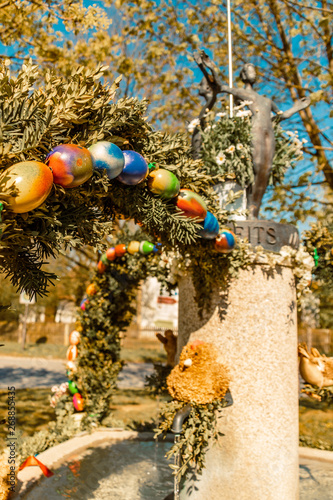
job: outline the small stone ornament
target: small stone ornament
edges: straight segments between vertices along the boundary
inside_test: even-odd
[[[85,148],[81,146],[72,144],[64,144],[55,147],[47,156],[45,162],[52,169],[54,178],[54,183],[60,185],[65,188],[73,188],[79,186],[88,180],[92,176],[93,170],[93,161],[90,152]]]
[[[194,402],[200,404],[206,404],[218,399],[222,399],[225,395],[229,386],[230,378],[228,369],[222,364],[218,362],[218,351],[212,343],[196,340],[186,345],[183,349],[180,356],[179,364],[174,367],[167,379],[167,384],[170,395],[177,400],[187,402]]]
[[[333,357],[328,358],[324,355],[321,355],[317,349],[313,348],[309,351],[306,345],[299,344],[298,349],[298,353],[300,360],[299,364],[300,374],[306,382],[319,388],[333,386]]]
[[[138,153],[134,151],[129,150],[127,151],[123,151],[125,161],[125,165],[123,170],[121,174],[116,178],[122,183],[128,185],[136,185],[143,181],[147,177],[149,170],[148,164],[144,158]]]
[[[53,182],[53,177],[52,170],[46,164],[36,161],[26,161],[17,163],[8,168],[1,174],[0,179],[1,191],[5,194],[14,188],[14,193],[7,200],[10,209],[15,213],[25,213],[39,207],[47,198],[52,188]]]
[[[116,145],[112,143],[105,141],[101,141],[94,144],[88,149],[91,154],[94,168],[98,170],[106,170],[107,177],[111,180],[119,176],[123,170],[125,163],[124,155],[120,148]]]

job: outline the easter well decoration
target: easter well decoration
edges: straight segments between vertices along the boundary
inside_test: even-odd
[[[178,364],[172,370],[167,379],[167,387],[173,400],[163,404],[160,413],[160,423],[156,435],[165,434],[171,430],[176,413],[190,403],[189,416],[184,422],[182,431],[175,443],[167,454],[168,458],[180,455],[181,460],[177,468],[173,467],[178,478],[182,477],[190,472],[200,474],[205,464],[205,450],[212,440],[216,440],[218,436],[216,425],[217,413],[229,404],[225,398],[230,382],[230,376],[228,368],[218,361],[218,352],[213,344],[195,339],[183,347]],[[189,440],[188,436],[193,436]]]

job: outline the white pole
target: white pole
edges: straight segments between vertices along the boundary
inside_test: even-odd
[[[227,0],[227,12],[228,34],[228,49],[229,71],[229,87],[232,88],[233,86],[233,79],[232,58],[232,47],[231,26],[231,13],[230,0]],[[233,95],[230,94],[229,98],[230,100],[230,116],[232,119],[233,115]]]

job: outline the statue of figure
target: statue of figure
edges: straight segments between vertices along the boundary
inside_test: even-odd
[[[275,140],[272,120],[276,120],[281,121],[306,108],[310,103],[310,99],[306,97],[295,102],[293,107],[282,113],[271,99],[257,93],[253,88],[256,78],[256,71],[254,65],[249,63],[244,65],[241,71],[240,76],[244,84],[244,88],[230,88],[226,85],[222,85],[217,75],[217,70],[214,64],[203,50],[195,59],[198,65],[202,71],[207,84],[211,89],[211,96],[205,107],[213,101],[213,105],[209,108],[211,110],[216,101],[217,94],[222,93],[226,93],[231,94],[240,101],[245,101],[252,114],[252,154],[254,174],[254,181],[253,185],[248,187],[247,192],[247,203],[251,216],[257,218],[264,193],[268,185],[269,179],[271,173],[275,148]],[[206,112],[202,110],[200,116],[200,124],[202,120],[201,116]],[[276,113],[272,119],[272,112]]]

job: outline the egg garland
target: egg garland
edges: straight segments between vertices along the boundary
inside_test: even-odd
[[[82,335],[77,330],[73,330],[69,337],[70,346],[68,347],[67,354],[67,360],[68,376],[71,372],[75,372],[77,369],[75,362],[78,355],[78,345],[80,341]],[[83,411],[84,407],[84,401],[81,395],[77,386],[76,382],[69,380],[67,384],[67,388],[69,393],[73,395],[73,402],[74,408],[78,411]],[[88,286],[94,285],[94,283]]]

